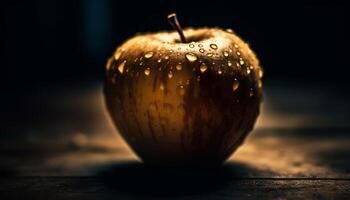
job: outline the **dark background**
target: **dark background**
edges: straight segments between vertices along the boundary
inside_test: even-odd
[[[300,82],[316,81],[333,83],[341,85],[347,82],[348,55],[347,45],[349,41],[348,36],[348,22],[346,18],[347,6],[338,1],[284,1],[279,3],[246,1],[116,1],[109,0],[53,1],[40,0],[34,1],[21,1],[16,0],[0,2],[1,12],[0,24],[1,42],[1,87],[11,91],[15,90],[32,89],[38,86],[49,84],[59,85],[65,83],[96,80],[101,80],[106,59],[121,42],[139,32],[150,32],[169,29],[165,16],[176,11],[183,26],[232,28],[244,39],[250,43],[252,47],[257,53],[266,72],[266,80],[278,79],[283,81]]]
[[[169,197],[191,199],[287,199],[348,199],[350,188],[350,132],[349,41],[348,5],[340,1],[283,0],[279,1],[227,1],[213,0],[209,1],[151,0],[138,1],[126,0],[1,0],[0,5],[0,193],[1,199],[123,199],[142,199],[143,195],[151,199],[163,199]],[[203,171],[196,169],[192,171],[149,169],[139,163],[137,158],[123,141],[108,118],[104,104],[101,86],[106,60],[123,41],[137,33],[150,32],[170,29],[165,17],[172,12],[177,13],[182,26],[231,28],[249,43],[258,56],[265,70],[263,83],[264,99],[261,113],[254,129],[240,149],[218,170]]]
[[[19,127],[40,128],[44,125],[48,125],[60,115],[78,117],[77,113],[57,113],[59,109],[45,106],[49,100],[40,97],[44,94],[51,93],[57,94],[57,90],[63,91],[67,88],[77,87],[84,88],[92,84],[101,83],[103,78],[103,71],[106,60],[123,41],[137,33],[158,31],[171,29],[166,20],[167,14],[176,12],[183,26],[233,28],[244,40],[248,41],[257,54],[265,71],[264,83],[268,86],[282,86],[288,84],[297,92],[281,92],[269,93],[284,97],[284,104],[278,108],[289,113],[301,113],[307,108],[309,113],[316,115],[319,111],[324,113],[323,118],[328,121],[334,117],[325,118],[330,109],[342,120],[349,117],[347,100],[349,95],[348,70],[349,66],[348,53],[349,36],[347,14],[348,6],[341,1],[284,1],[279,3],[262,1],[124,1],[100,0],[52,1],[41,0],[32,1],[6,0],[0,2],[0,78],[0,119],[3,124],[1,134],[20,132]],[[321,94],[323,100],[313,99],[312,95],[306,98],[308,106],[292,99],[299,96],[298,90],[307,88],[304,93],[313,94],[314,89]],[[331,91],[336,93],[331,103],[327,102],[327,95],[334,95]],[[332,110],[337,104],[334,99],[341,100],[342,105]],[[315,107],[314,102],[322,102]],[[33,100],[32,96],[39,96],[39,97]]]

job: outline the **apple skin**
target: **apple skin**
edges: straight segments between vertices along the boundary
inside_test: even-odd
[[[189,28],[183,31],[189,43],[181,43],[177,32],[163,32],[136,36],[128,40],[116,49],[115,53],[107,62],[104,88],[105,100],[108,111],[116,127],[127,142],[144,163],[159,166],[199,166],[206,167],[220,165],[241,145],[248,133],[252,130],[258,115],[262,96],[262,86],[261,82],[262,72],[257,58],[248,45],[231,30],[226,31],[216,28],[207,28],[193,29]]]

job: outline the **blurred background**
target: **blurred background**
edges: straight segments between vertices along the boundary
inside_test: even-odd
[[[3,175],[32,174],[84,174],[92,163],[108,162],[123,159],[136,159],[117,134],[105,113],[101,87],[106,60],[123,41],[139,33],[171,29],[166,20],[166,15],[175,11],[183,27],[215,27],[230,28],[247,41],[256,52],[265,70],[264,82],[265,98],[262,114],[259,119],[255,131],[285,133],[298,135],[317,134],[327,137],[339,133],[346,134],[350,124],[350,96],[348,68],[349,21],[347,20],[348,6],[341,1],[285,1],[278,3],[258,1],[127,1],[99,0],[51,1],[37,0],[33,1],[5,0],[0,3],[0,61],[1,71],[0,88],[1,92],[0,105],[0,155],[3,160],[0,171]],[[245,157],[240,160],[241,151],[237,153],[237,161],[250,162],[247,155],[256,156],[252,142],[252,149],[242,150]],[[297,169],[304,158],[294,157],[285,162],[296,162]],[[273,163],[282,169],[284,165]]]

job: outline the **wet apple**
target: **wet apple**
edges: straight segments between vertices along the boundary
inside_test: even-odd
[[[127,142],[144,163],[154,165],[177,166],[195,165],[214,166],[223,163],[243,142],[247,134],[251,131],[258,116],[260,104],[262,97],[262,70],[256,56],[247,44],[231,30],[224,30],[217,28],[200,28],[196,29],[188,28],[182,30],[177,21],[175,15],[169,15],[169,20],[177,31],[146,34],[133,37],[117,48],[114,54],[107,62],[104,89],[105,98],[107,109],[116,127]]]

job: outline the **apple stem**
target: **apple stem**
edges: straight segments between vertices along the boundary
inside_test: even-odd
[[[171,13],[173,14],[169,14],[167,18],[170,25],[175,29],[176,29],[180,36],[181,40],[183,43],[187,43],[187,42],[182,29],[176,15],[176,13]]]

